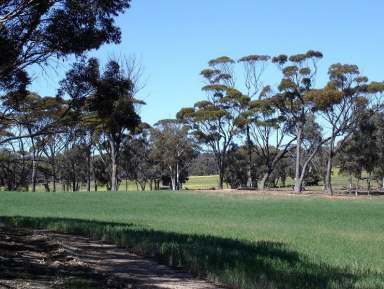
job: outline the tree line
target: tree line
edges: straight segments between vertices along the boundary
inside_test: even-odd
[[[235,160],[239,160],[239,155],[232,160],[234,147],[240,146],[243,151],[243,168],[242,181],[236,180],[239,186],[265,188],[266,184],[273,184],[271,177],[286,160],[291,157],[291,168],[293,163],[294,192],[302,192],[305,181],[321,152],[324,164],[321,165],[320,172],[324,174],[324,189],[332,194],[332,173],[335,163],[335,159],[342,151],[355,160],[359,157],[352,156],[352,151],[345,153],[345,148],[354,141],[362,127],[361,122],[370,119],[382,119],[382,96],[384,89],[384,82],[370,81],[360,73],[358,66],[338,63],[330,66],[328,72],[329,80],[324,87],[316,88],[315,83],[318,72],[318,61],[324,57],[321,52],[311,50],[304,53],[289,56],[284,54],[273,57],[265,55],[251,55],[243,57],[236,61],[226,56],[219,57],[208,62],[209,67],[200,73],[207,83],[201,88],[206,94],[206,99],[195,103],[193,107],[182,108],[176,116],[179,120],[189,126],[195,138],[211,151],[216,161],[219,175],[219,187],[222,188],[226,177],[226,171],[232,167]],[[281,79],[277,87],[263,84],[263,73],[268,63],[274,64],[281,75]],[[362,164],[356,164],[360,169],[353,172],[343,166],[342,169],[361,178],[362,170],[373,171]],[[374,159],[379,160],[380,142],[374,142],[378,147],[372,149],[376,154]],[[371,162],[372,166],[380,166],[380,161]],[[240,74],[235,65],[242,65]],[[358,152],[361,156],[367,151]],[[365,143],[369,139],[360,139]]]
[[[356,65],[338,63],[330,66],[328,72],[328,82],[320,88],[315,85],[322,53],[314,50],[290,56],[247,55],[236,61],[226,56],[219,57],[208,62],[208,67],[200,72],[205,84],[202,88],[205,99],[179,111],[174,119],[162,120],[151,126],[140,119],[139,107],[146,104],[136,97],[140,87],[140,67],[134,59],[110,59],[104,64],[96,58],[87,58],[86,53],[106,43],[120,43],[121,31],[113,19],[130,7],[130,0],[101,1],[38,1],[10,0],[0,3],[0,51],[0,84],[1,96],[0,127],[0,185],[9,190],[36,190],[37,184],[42,184],[47,191],[59,189],[77,191],[84,185],[88,191],[102,185],[116,192],[125,180],[133,180],[139,189],[159,189],[161,185],[168,185],[174,190],[180,189],[192,171],[216,172],[219,176],[219,188],[226,183],[235,188],[241,187],[263,189],[285,182],[288,175],[294,179],[294,192],[301,192],[305,186],[323,180],[325,190],[332,194],[332,174],[335,164],[352,178],[362,179],[363,171],[368,174],[368,184],[374,177],[384,183],[382,136],[383,128],[382,96],[384,89],[384,82],[370,81],[362,75]],[[45,97],[29,90],[31,79],[28,72],[30,68],[48,66],[54,58],[65,62],[73,54],[76,60],[59,84],[56,96]],[[281,75],[278,85],[264,85],[265,70],[271,65],[276,68],[275,74]]]

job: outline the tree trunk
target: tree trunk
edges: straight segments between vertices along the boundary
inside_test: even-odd
[[[35,192],[36,190],[36,177],[37,169],[36,154],[34,142],[34,141],[33,137],[31,140],[32,146],[32,172],[31,176],[32,188],[32,192]]]
[[[295,179],[294,192],[299,193],[302,191],[302,183],[300,167],[301,167],[301,147],[303,135],[303,125],[302,123],[298,123],[296,129],[297,138],[296,151],[295,173]]]
[[[224,166],[222,162],[219,165],[219,174],[218,187],[219,189],[223,189],[224,179]]]
[[[53,176],[53,192],[56,192],[56,178],[57,177]]]
[[[371,190],[371,172],[369,172],[367,180],[367,190],[368,196],[370,196]]]
[[[249,188],[253,187],[252,174],[252,151],[250,135],[249,126],[248,124],[246,128],[247,140],[247,149],[248,153],[247,168],[247,182],[246,186]]]
[[[301,173],[298,182],[295,181],[295,192],[301,193],[303,189],[303,185],[305,176],[306,174],[307,168],[309,164],[321,146],[321,144],[318,144],[311,153],[306,160],[301,169]],[[299,191],[296,191],[296,185],[299,189]]]
[[[326,169],[325,187],[326,192],[330,194],[331,195],[333,195],[332,178],[331,180],[332,168],[333,156],[331,156],[331,152],[328,157]]]
[[[55,158],[53,158],[52,163],[52,178],[53,188],[53,192],[56,192],[56,184],[57,180],[56,169],[56,162]]]
[[[109,142],[110,142],[111,158],[111,190],[112,192],[116,192],[117,190],[117,147],[115,143],[111,138]]]
[[[32,173],[31,177],[32,187],[32,192],[35,192],[36,190],[36,168],[37,166],[35,157],[35,153],[33,151],[32,162]]]
[[[263,176],[261,180],[258,183],[258,190],[263,191],[265,188],[265,184],[268,179],[270,175],[270,172],[266,172]]]
[[[139,182],[141,190],[141,191],[145,191],[146,185],[146,181],[142,181],[140,182]]]
[[[44,177],[44,187],[46,192],[50,192],[50,189],[48,179],[46,175]]]
[[[352,192],[352,185],[353,187],[352,182],[352,176],[350,173],[349,178],[349,189],[348,190],[350,195]]]
[[[91,150],[88,146],[87,151],[87,191],[90,192],[91,190]]]
[[[176,189],[179,190],[180,190],[180,175],[179,168],[179,164],[177,161],[176,166]]]
[[[355,191],[355,195],[357,198],[358,194],[359,186],[360,178],[358,178],[357,181]]]
[[[325,188],[326,192],[330,194],[331,195],[333,195],[332,178],[333,159],[334,157],[334,147],[335,137],[333,136],[332,137],[330,140],[330,146],[328,156],[327,164],[326,169]],[[331,134],[334,135],[334,132]]]

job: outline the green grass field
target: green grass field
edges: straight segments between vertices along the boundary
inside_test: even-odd
[[[141,254],[155,256],[165,263],[175,266],[182,266],[198,275],[241,288],[376,288],[384,288],[384,199],[364,200],[330,200],[315,198],[262,198],[246,199],[239,197],[212,196],[201,193],[175,192],[162,192],[96,193],[64,193],[0,192],[0,215],[2,220],[17,225],[53,229],[58,231],[81,234],[127,246]]]

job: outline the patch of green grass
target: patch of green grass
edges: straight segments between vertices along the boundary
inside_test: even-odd
[[[137,253],[155,256],[167,264],[184,267],[198,275],[241,288],[282,288],[369,289],[384,288],[384,201],[379,199],[371,200],[330,200],[315,198],[261,198],[249,199],[207,195],[184,192],[163,192],[97,193],[46,193],[0,192],[0,214],[3,220],[16,225],[51,229],[64,232],[81,234],[127,246]]]
[[[189,189],[208,189],[217,188],[218,184],[218,175],[212,175],[208,176],[190,176],[188,180],[183,186],[184,188]]]

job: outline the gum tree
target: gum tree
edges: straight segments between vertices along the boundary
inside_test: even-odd
[[[83,61],[74,65],[73,69],[68,72],[66,78],[62,83],[62,88],[61,92],[73,97],[79,109],[87,111],[86,116],[88,122],[98,131],[101,150],[106,152],[110,161],[110,183],[111,191],[117,191],[118,187],[118,172],[120,156],[120,148],[123,141],[131,132],[134,132],[141,122],[140,117],[137,113],[137,106],[144,103],[135,99],[134,95],[135,89],[135,84],[130,74],[116,61],[110,60],[102,71],[99,62],[93,58],[87,61]]]
[[[253,54],[253,55],[244,56],[237,61],[242,64],[243,69],[244,81],[244,85],[246,94],[251,100],[255,100],[254,98],[258,96],[259,93],[262,88],[262,76],[265,70],[267,63],[270,59],[270,56],[266,55],[257,55]],[[247,153],[248,151],[247,170],[247,187],[253,187],[255,184],[252,183],[252,175],[251,171],[252,165],[252,150],[253,144],[251,138],[250,128],[252,120],[246,117],[252,115],[254,111],[254,107],[246,107],[245,111],[243,115],[244,119]],[[249,110],[249,113],[246,112]]]
[[[0,93],[13,91],[26,86],[29,82],[27,70],[32,66],[46,67],[55,59],[65,60],[70,54],[78,56],[92,49],[98,49],[103,43],[119,43],[121,38],[121,30],[115,25],[114,18],[129,8],[130,0],[114,0],[110,1],[98,0],[93,1],[67,0],[44,1],[30,0],[6,0],[0,2]],[[29,138],[29,135],[3,135],[0,145],[21,138]],[[1,125],[10,121],[8,111],[2,106],[0,111]],[[46,133],[47,127],[42,127],[34,135],[42,135]]]
[[[384,85],[379,83],[368,83],[368,79],[360,75],[359,68],[355,65],[342,64],[338,63],[330,66],[328,73],[329,75],[329,83],[322,89],[309,91],[306,96],[307,100],[312,102],[313,110],[317,112],[322,118],[327,127],[328,131],[327,137],[328,151],[325,178],[325,189],[329,194],[333,194],[332,181],[331,182],[334,158],[349,136],[354,131],[354,127],[358,124],[361,113],[358,112],[364,109],[370,109],[372,113],[380,107],[380,100],[375,96],[384,90]]]
[[[214,154],[219,173],[219,188],[223,188],[224,178],[224,174],[227,164],[227,157],[228,151],[233,142],[235,137],[241,130],[239,126],[240,115],[249,101],[249,97],[245,96],[239,91],[234,88],[235,82],[233,71],[234,60],[224,56],[210,61],[209,67],[201,72],[207,84],[201,89],[207,94],[207,99],[196,103],[193,107],[181,109],[177,114],[177,118],[189,125],[193,133],[198,141],[205,146]]]
[[[272,62],[276,64],[281,70],[283,77],[278,87],[278,93],[271,97],[271,101],[274,107],[276,107],[291,126],[293,135],[296,139],[295,170],[295,179],[294,192],[301,192],[306,171],[309,163],[322,144],[316,144],[311,148],[308,157],[302,160],[302,148],[304,137],[304,127],[308,116],[312,109],[311,103],[306,100],[305,94],[312,89],[317,71],[317,63],[323,56],[321,52],[311,50],[305,53],[290,56],[284,55],[273,57]]]
[[[275,170],[278,164],[286,155],[292,147],[292,144],[296,138],[291,136],[289,132],[289,128],[285,118],[273,103],[271,100],[270,96],[272,92],[270,87],[268,86],[262,89],[259,100],[250,101],[248,110],[242,114],[247,121],[250,137],[254,143],[253,147],[259,157],[265,168],[263,175],[257,184],[259,190],[263,190],[267,181]]]

